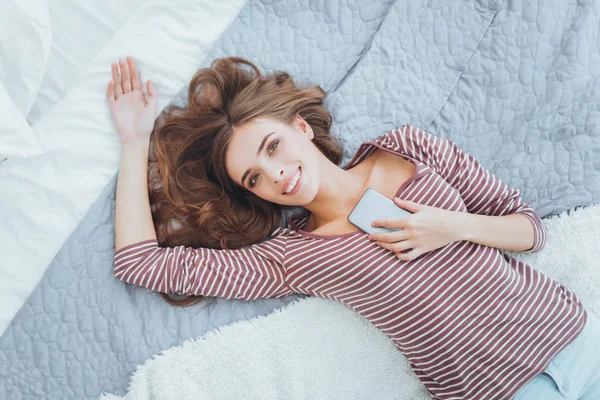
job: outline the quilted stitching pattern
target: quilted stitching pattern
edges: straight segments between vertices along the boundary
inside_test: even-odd
[[[431,125],[429,131],[454,141],[476,157],[506,183],[521,190],[524,199],[535,208],[540,216],[555,215],[575,207],[600,202],[600,0],[573,0],[564,2],[544,1],[511,1],[502,6],[489,30],[461,76],[456,88]]]
[[[467,61],[473,54],[500,5],[498,1],[470,1],[453,3],[444,1],[421,0],[408,2],[397,2],[387,15],[369,51],[357,66],[353,69],[340,88],[328,97],[328,107],[333,111],[336,122],[332,134],[343,139],[345,150],[345,161],[349,161],[363,141],[373,139],[392,129],[408,123],[424,128],[429,125],[452,91]]]

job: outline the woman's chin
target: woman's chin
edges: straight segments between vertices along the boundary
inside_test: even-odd
[[[278,202],[280,205],[291,206],[303,206],[310,203],[312,197],[306,195],[306,191],[297,195],[290,196],[284,195],[282,199],[281,197]]]

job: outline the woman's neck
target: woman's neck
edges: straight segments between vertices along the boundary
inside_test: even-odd
[[[336,221],[345,221],[352,209],[353,209],[368,186],[376,156],[372,155],[350,169],[346,170],[330,162],[324,162],[323,173],[318,194],[312,202],[308,205],[304,206],[311,214],[307,223],[312,228],[311,230]]]

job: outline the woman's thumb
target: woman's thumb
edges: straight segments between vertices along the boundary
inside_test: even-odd
[[[146,83],[147,90],[148,96],[146,103],[146,107],[150,106],[154,108],[156,107],[157,103],[157,94],[155,89],[150,79]]]
[[[153,85],[152,81],[149,79],[146,84],[147,86],[147,92],[149,97],[153,98],[154,101],[156,97],[156,92]]]

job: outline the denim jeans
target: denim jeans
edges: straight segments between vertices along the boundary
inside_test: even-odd
[[[554,356],[543,373],[537,375],[522,388],[512,400],[562,400],[567,399],[572,400],[600,400],[600,319],[588,311],[588,319],[582,332],[573,341]]]

